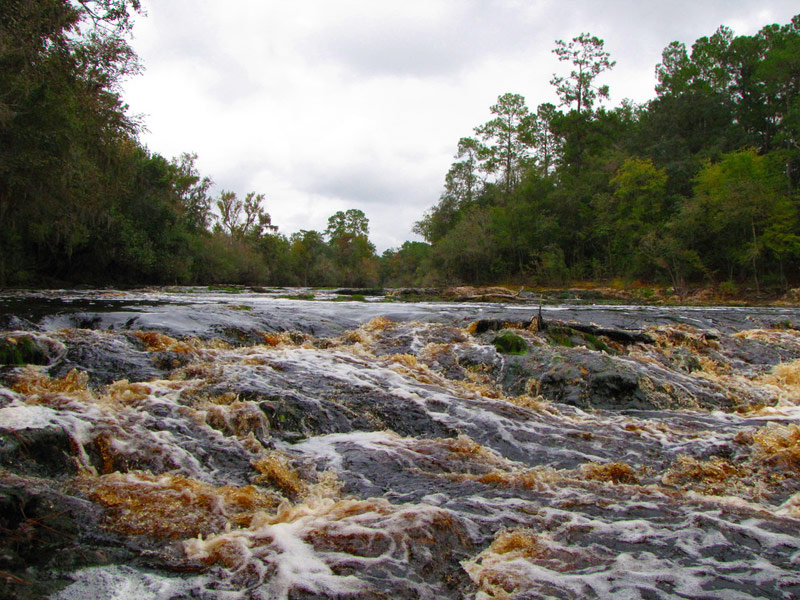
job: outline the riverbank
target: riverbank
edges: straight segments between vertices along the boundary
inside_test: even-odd
[[[677,306],[800,306],[800,288],[762,290],[758,293],[754,290],[723,285],[714,287],[697,286],[680,290],[666,286],[654,286],[638,283],[626,285],[618,282],[581,282],[566,286],[533,286],[513,285],[479,286],[328,288],[295,287],[291,288],[242,285],[180,286],[134,286],[107,288],[106,295],[146,293],[187,294],[254,294],[298,300],[373,301],[394,302],[472,302],[566,304]],[[105,291],[102,286],[93,287],[80,286],[72,288],[0,288],[0,296],[33,295],[57,296],[65,290],[101,294]]]
[[[800,304],[800,288],[757,293],[747,290],[701,287],[677,291],[673,288],[640,285],[618,286],[589,283],[567,287],[490,286],[486,287],[460,286],[437,288],[405,288],[389,289],[385,291],[389,298],[413,301],[437,301],[540,302],[546,305],[571,303],[592,304],[633,304],[674,306],[678,305],[701,306],[791,306]]]

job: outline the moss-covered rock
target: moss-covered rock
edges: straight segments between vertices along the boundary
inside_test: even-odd
[[[16,365],[31,364],[44,365],[49,364],[49,358],[44,350],[38,345],[33,337],[26,335],[19,336],[15,335],[0,338],[0,364],[9,365]]]
[[[494,338],[493,343],[498,352],[505,354],[518,355],[523,355],[527,353],[529,348],[527,342],[520,336],[510,331],[502,331]]]

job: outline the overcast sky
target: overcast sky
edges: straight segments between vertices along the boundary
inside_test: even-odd
[[[611,86],[611,107],[626,97],[641,103],[654,96],[654,68],[664,47],[675,39],[690,44],[725,23],[737,34],[752,34],[768,23],[786,24],[800,9],[797,0],[235,0],[143,0],[148,16],[138,19],[132,44],[144,63],[145,73],[125,83],[124,95],[132,113],[143,115],[147,129],[141,139],[151,150],[170,158],[186,151],[197,153],[199,171],[215,180],[214,194],[230,189],[243,197],[249,190],[264,194],[273,221],[286,236],[300,229],[325,230],[328,217],[340,210],[360,208],[370,220],[370,237],[380,252],[414,238],[410,228],[438,199],[458,141],[490,118],[489,108],[503,92],[521,93],[532,110],[542,102],[558,103],[550,82],[553,73],[566,74],[570,68],[552,53],[555,39],[570,39],[584,32],[599,36],[618,65],[600,81]]]

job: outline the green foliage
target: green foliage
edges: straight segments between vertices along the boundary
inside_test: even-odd
[[[612,352],[611,348],[601,340],[595,336],[586,332],[583,336],[584,339],[588,348],[594,350],[611,354]]]
[[[391,249],[384,252],[380,261],[380,280],[383,285],[389,284],[395,287],[406,287],[425,286],[431,283],[429,276],[433,269],[431,245],[421,242],[406,241],[398,250]]]
[[[605,259],[613,272],[630,275],[640,275],[646,272],[648,260],[646,255],[642,253],[642,242],[647,236],[655,233],[668,214],[666,200],[667,175],[665,170],[656,168],[651,159],[629,158],[619,167],[609,181],[611,193],[596,195],[594,202],[599,226],[597,232],[606,245],[608,254]]]
[[[173,190],[179,199],[180,215],[187,229],[194,233],[205,232],[210,226],[212,217],[211,212],[211,199],[208,194],[212,182],[210,178],[201,176],[195,165],[197,154],[184,153],[170,163],[173,172],[171,178]]]
[[[527,282],[560,285],[577,278],[619,278],[671,283],[679,292],[693,282],[727,282],[740,288],[800,284],[800,83],[800,14],[785,25],[768,25],[752,36],[737,36],[726,26],[688,46],[676,40],[664,50],[657,72],[656,98],[640,107],[625,102],[613,110],[595,106],[609,92],[598,79],[614,65],[601,40],[585,32],[568,42],[557,40],[554,52],[571,70],[552,79],[562,107],[544,103],[531,112],[520,94],[501,94],[489,110],[490,119],[460,139],[439,200],[413,228],[428,242],[408,242],[378,258],[369,237],[369,222],[363,211],[352,209],[332,214],[324,232],[302,230],[286,238],[271,222],[263,194],[223,191],[211,198],[212,181],[198,172],[194,153],[169,160],[143,147],[136,138],[141,124],[128,114],[119,92],[121,79],[139,72],[138,59],[127,42],[139,0],[5,0],[0,11],[0,285],[83,283],[236,284],[371,287],[376,285],[427,286],[455,283]]]
[[[735,297],[739,292],[739,286],[733,281],[724,281],[719,284],[718,288],[720,293],[724,296],[731,296]]]
[[[758,293],[764,284],[783,287],[800,284],[800,86],[796,77],[800,63],[800,14],[785,25],[768,25],[753,36],[737,36],[725,26],[690,47],[675,41],[665,49],[657,73],[656,98],[641,107],[626,102],[614,109],[595,108],[595,102],[608,94],[596,79],[614,65],[600,39],[584,33],[568,42],[556,41],[555,54],[573,67],[569,74],[552,79],[564,110],[544,103],[532,114],[519,94],[503,94],[490,109],[493,119],[475,129],[479,142],[470,141],[476,161],[463,154],[464,140],[445,181],[445,189],[438,202],[414,228],[431,244],[428,281],[475,284],[513,281],[561,285],[575,279],[617,278],[671,284],[680,294],[691,283],[729,281],[739,286],[748,281]],[[486,177],[474,179],[475,168]]]
[[[443,239],[433,248],[433,260],[444,272],[452,274],[458,280],[485,283],[491,281],[498,275],[491,270],[495,264],[496,248],[491,229],[491,218],[488,210],[474,205],[468,209]]]
[[[555,86],[562,105],[569,106],[574,102],[576,112],[580,113],[591,110],[597,97],[608,98],[609,92],[608,86],[595,86],[594,81],[601,73],[614,67],[616,63],[610,60],[610,54],[604,51],[604,41],[585,32],[566,43],[561,40],[556,40],[556,47],[553,51],[561,61],[571,62],[574,68],[568,77],[554,76],[550,83]]]
[[[265,196],[254,192],[249,192],[243,200],[239,199],[235,193],[230,191],[222,191],[216,205],[220,215],[220,220],[216,227],[218,231],[222,231],[234,239],[240,241],[245,240],[258,241],[267,231],[275,231],[277,228],[271,224],[271,219],[262,206]]]
[[[781,165],[773,155],[761,156],[753,149],[745,149],[737,152],[724,155],[719,163],[707,164],[695,179],[695,196],[687,203],[686,211],[690,213],[696,235],[713,246],[705,253],[707,264],[713,268],[724,268],[729,274],[742,267],[750,268],[757,291],[764,261],[773,260],[781,262],[800,254],[800,237],[798,233],[798,216],[795,202],[787,195]]]
[[[480,147],[478,153],[482,159],[481,167],[487,174],[495,177],[495,181],[502,185],[505,192],[509,194],[520,181],[522,172],[529,161],[529,141],[532,136],[531,128],[532,122],[525,100],[521,95],[508,93],[500,96],[495,104],[490,108],[493,118],[485,124],[475,128],[475,131],[486,144]]]
[[[361,210],[355,209],[350,209],[344,212],[339,211],[329,218],[325,235],[328,239],[328,245],[332,262],[336,271],[335,281],[347,286],[364,287],[374,286],[378,280],[378,262],[375,256],[375,246],[368,240],[369,226],[369,221]]]
[[[127,41],[139,0],[9,0],[0,4],[0,255],[0,285],[43,283],[123,283],[206,284],[231,283],[296,285],[305,284],[376,284],[379,268],[368,236],[367,221],[362,211],[349,211],[332,216],[329,243],[317,232],[305,232],[291,241],[278,233],[263,205],[266,196],[251,191],[241,200],[234,191],[223,191],[212,201],[210,178],[202,176],[196,167],[197,156],[186,152],[171,161],[142,147],[136,138],[140,123],[128,115],[119,93],[121,79],[139,72],[138,60]]]

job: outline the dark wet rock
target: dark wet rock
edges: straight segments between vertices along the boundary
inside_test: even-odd
[[[428,411],[418,405],[389,394],[377,394],[373,391],[365,391],[361,393],[354,393],[348,390],[338,396],[338,403],[356,417],[352,422],[353,430],[368,431],[391,430],[403,436],[442,437],[452,437],[458,433],[445,425],[433,419]]]
[[[526,301],[529,299],[520,295],[520,290],[516,292],[502,287],[482,287],[460,286],[459,287],[447,288],[441,291],[442,297],[449,300],[460,301],[514,302],[521,301]]]
[[[389,429],[402,435],[430,437],[451,437],[457,434],[435,418],[417,403],[382,387],[322,372],[312,363],[289,361],[274,361],[269,369],[259,371],[258,377],[237,374],[208,389],[209,394],[233,392],[249,400],[260,402],[268,417],[272,435],[287,441],[295,441],[301,436],[358,431],[377,431]],[[338,357],[337,367],[351,369],[350,358]],[[355,368],[361,367],[360,363],[355,362]]]
[[[419,588],[435,593],[437,598],[447,598],[460,599],[468,596],[470,592],[474,592],[474,586],[461,566],[461,561],[467,560],[474,551],[470,538],[464,526],[455,518],[442,511],[430,524],[411,526],[404,532],[410,539],[406,563],[395,564],[393,569],[386,568],[393,577],[387,578],[382,572],[370,573],[369,569],[361,572],[361,577],[392,598],[412,598],[420,593]],[[411,568],[424,585],[419,587],[405,575],[406,565]],[[392,580],[397,583],[393,585],[387,585]]]
[[[624,344],[644,343],[649,344],[654,343],[653,337],[641,330],[630,330],[605,327],[589,323],[582,323],[575,321],[545,320],[540,313],[528,320],[511,321],[495,319],[482,319],[475,322],[474,330],[477,335],[490,331],[498,331],[510,328],[538,331],[549,331],[551,335],[556,334],[569,338],[576,336],[581,339],[585,339],[590,336],[597,338],[602,336],[610,340]]]
[[[104,385],[120,379],[127,379],[131,381],[146,381],[163,376],[174,368],[174,364],[180,365],[184,358],[171,353],[152,354],[144,350],[141,341],[132,335],[82,330],[71,331],[64,341],[66,351],[61,361],[49,369],[49,373],[54,377],[62,377],[74,368],[88,373],[91,385]]]
[[[485,319],[480,319],[474,322],[473,327],[474,333],[478,335],[491,331],[498,331],[509,328],[520,329],[530,329],[535,322],[533,318],[526,320]]]
[[[723,390],[711,382],[703,380],[689,380],[668,369],[659,369],[654,365],[611,356],[606,353],[586,348],[534,346],[526,356],[508,356],[500,382],[508,394],[540,394],[549,400],[579,407],[585,409],[598,408],[607,410],[685,408],[700,406],[706,409],[731,408],[733,403]]]
[[[493,373],[502,366],[503,360],[493,346],[488,345],[470,344],[457,346],[454,350],[460,365],[467,369],[475,367],[485,372]]]
[[[168,378],[145,387],[74,394],[53,391],[29,396],[0,387],[0,407],[23,407],[64,426],[0,432],[0,598],[55,598],[57,587],[84,577],[74,597],[102,597],[105,590],[140,589],[143,597],[167,588],[172,597],[210,600],[250,593],[242,583],[269,583],[282,559],[287,572],[298,563],[289,549],[300,543],[339,575],[353,575],[371,588],[350,599],[471,598],[476,594],[464,567],[506,529],[524,528],[535,543],[509,564],[522,578],[511,597],[709,597],[734,593],[740,598],[788,598],[797,595],[797,476],[789,458],[764,456],[757,437],[771,417],[712,411],[737,407],[737,395],[761,384],[746,379],[800,356],[794,333],[788,329],[732,337],[731,332],[798,315],[769,308],[757,311],[574,307],[543,309],[546,327],[512,330],[530,349],[523,357],[500,353],[490,342],[511,323],[524,324],[536,314],[536,306],[387,304],[278,301],[263,292],[257,300],[245,291],[228,301],[220,294],[148,304],[83,297],[75,306],[62,302],[55,317],[34,317],[56,333],[28,332],[63,341],[63,354],[56,353],[44,371],[57,376],[74,367],[90,372],[93,380]],[[186,561],[179,538],[168,542],[107,531],[113,507],[86,495],[86,477],[74,477],[77,456],[101,473],[149,472],[209,485],[245,504],[256,486],[266,485],[251,462],[265,454],[286,454],[288,464],[310,488],[330,469],[343,488],[344,499],[286,494],[296,514],[265,528],[259,542],[272,546],[267,560],[243,546],[251,563],[238,570],[235,546],[215,545],[231,553],[215,564]],[[276,343],[258,348],[152,353],[130,330],[164,332],[177,339],[224,337],[236,345]],[[724,492],[742,499],[712,497],[701,472],[674,469],[680,459],[725,462],[743,470]],[[335,598],[314,590],[316,571],[293,579],[290,599]],[[81,566],[108,565],[109,586],[99,588]],[[243,515],[224,534],[246,539],[254,532]],[[379,499],[375,513],[348,514],[348,503]],[[481,319],[490,325],[473,337],[466,326]],[[796,424],[781,414],[780,432],[791,434]],[[78,431],[84,447],[79,449],[65,431]],[[84,321],[95,330],[59,330]],[[297,335],[264,337],[263,332],[294,331]],[[602,477],[616,467],[631,477]],[[379,315],[390,319],[356,329]],[[244,298],[251,310],[234,309]],[[361,527],[376,522],[373,535]],[[541,402],[537,394],[561,404]]]
[[[228,436],[239,436],[243,437],[252,434],[255,439],[265,446],[269,446],[271,439],[269,421],[266,416],[263,407],[254,402],[238,402],[218,411],[208,410],[205,419],[208,425]]]
[[[71,582],[69,572],[83,567],[113,563],[123,563],[137,560],[139,553],[124,541],[100,527],[102,512],[95,504],[54,489],[43,480],[3,475],[0,479],[0,573],[5,580],[0,586],[0,597],[10,600],[32,600],[48,597]]]
[[[494,347],[471,343],[471,337],[461,328],[444,325],[431,326],[423,323],[395,323],[375,333],[375,338],[368,343],[369,350],[376,356],[407,354],[415,356],[417,360],[449,379],[461,381],[469,379],[469,370],[476,369],[484,373],[501,362]]]
[[[442,345],[460,344],[467,341],[468,337],[461,328],[446,326],[431,327],[416,323],[393,323],[376,334],[376,339],[369,344],[370,351],[377,356],[392,354],[418,354],[420,350],[431,344]]]
[[[212,431],[197,422],[180,418],[180,406],[172,406],[158,411],[158,403],[131,424],[146,430],[125,432],[129,437],[123,438],[125,450],[121,451],[114,447],[114,440],[122,437],[119,432],[98,430],[92,441],[84,446],[91,464],[99,473],[124,472],[139,470],[159,474],[169,472],[180,472],[188,476],[195,476],[199,468],[203,468],[211,482],[232,482],[240,485],[248,482],[252,472],[251,461],[253,456],[240,445],[232,443],[216,431]],[[170,439],[170,445],[164,445],[163,439]],[[264,432],[256,430],[260,434]]]
[[[339,552],[356,557],[379,558],[383,553],[393,554],[396,561],[377,560],[371,565],[353,561],[350,566],[345,562],[337,567],[337,575],[356,575],[373,589],[353,597],[358,600],[398,598],[418,598],[427,597],[461,599],[474,591],[474,587],[460,563],[470,557],[474,550],[469,534],[459,519],[447,511],[430,509],[425,519],[417,522],[410,513],[406,526],[398,540],[382,536],[377,538],[355,535],[330,539],[322,535],[312,536],[308,541],[320,552]],[[297,590],[290,594],[290,598],[304,599],[317,598]],[[413,578],[408,577],[409,569],[415,574]]]
[[[680,347],[670,349],[664,353],[664,363],[687,373],[691,373],[702,370],[702,364],[697,354],[686,348]]]
[[[1,385],[0,386],[0,409],[6,407],[10,405],[15,401],[15,397],[13,393],[9,390]],[[1,368],[0,371],[0,381],[2,381],[6,378],[6,374],[3,373]]]
[[[40,329],[32,322],[26,319],[13,314],[0,314],[0,330],[15,331],[36,331]]]
[[[639,343],[650,344],[655,342],[649,334],[640,330],[631,330],[603,327],[590,323],[581,323],[573,321],[563,322],[564,323],[557,322],[558,325],[589,335],[597,337],[601,336],[623,344],[630,344]]]
[[[364,296],[377,297],[385,295],[385,290],[382,288],[338,288],[332,292],[338,295],[353,296]]]
[[[417,360],[448,379],[455,381],[469,381],[478,378],[486,378],[490,380],[497,377],[503,364],[503,359],[493,345],[479,345],[474,344],[458,344],[429,349],[425,352],[417,355]]]
[[[442,375],[448,379],[456,381],[466,381],[469,377],[469,366],[462,363],[458,351],[459,347],[445,346],[436,349],[435,351],[428,351],[421,355],[417,355],[418,361],[426,365],[433,371]]]
[[[326,381],[322,377],[315,382],[317,386],[324,384],[323,390],[313,400],[300,391],[262,394],[253,390],[247,390],[248,396],[263,398],[261,406],[268,418],[272,435],[287,442],[295,442],[310,436],[357,431],[371,431],[392,430],[402,435],[433,437],[452,437],[457,433],[436,420],[422,407],[387,393],[348,385],[338,381]],[[245,390],[233,388],[238,394]]]
[[[398,298],[406,300],[416,300],[422,298],[434,298],[440,295],[441,291],[439,288],[394,288],[387,291],[387,296],[394,298]]]
[[[157,352],[151,353],[150,357],[156,369],[161,373],[165,374],[177,369],[188,365],[195,359],[187,353],[183,352],[176,352],[168,351],[166,352]]]
[[[0,422],[0,466],[14,473],[41,477],[62,478],[77,474],[78,464],[74,457],[76,445],[66,431],[59,426],[13,430],[4,428]]]
[[[368,590],[350,593],[346,595],[346,600],[388,600],[389,596],[384,594]],[[322,597],[317,592],[294,588],[289,590],[287,596],[288,600],[318,600]]]
[[[731,336],[726,336],[721,342],[719,353],[733,368],[751,376],[761,374],[777,364],[784,362],[789,362],[800,359],[800,337],[795,344],[788,344],[782,345],[776,341],[768,341]]]
[[[263,396],[267,399],[262,401],[258,404],[267,417],[272,433],[278,438],[291,443],[302,440],[313,434],[314,430],[320,424],[308,421],[309,403],[299,396],[291,394]],[[347,428],[346,420],[341,420],[336,426],[340,428]],[[252,398],[259,399],[259,394],[249,394]]]

